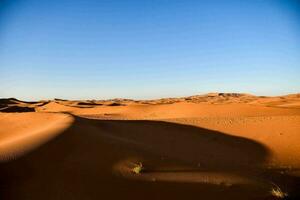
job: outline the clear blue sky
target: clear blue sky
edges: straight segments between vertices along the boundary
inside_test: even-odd
[[[28,100],[60,98],[75,99],[98,99],[119,97],[140,99],[190,95],[209,92],[244,92],[262,95],[276,95],[300,92],[300,1],[252,0],[247,1],[153,0],[16,0],[1,0],[0,8],[0,97],[13,97]]]

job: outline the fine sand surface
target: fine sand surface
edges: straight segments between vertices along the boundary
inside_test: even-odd
[[[211,93],[206,95],[200,95],[188,97],[137,101],[126,99],[75,101],[57,99],[49,101],[27,102],[14,99],[0,99],[0,199],[147,199],[228,199],[232,200],[249,199],[300,199],[300,95],[296,94],[278,97],[259,97],[246,94]],[[272,190],[280,190],[288,196],[280,198],[272,194]],[[131,171],[142,163],[142,171],[138,175]]]

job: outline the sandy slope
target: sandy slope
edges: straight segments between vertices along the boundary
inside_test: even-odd
[[[6,113],[0,115],[0,162],[15,159],[25,153],[38,147],[51,139],[56,136],[65,129],[72,123],[72,117],[63,114],[41,113]]]
[[[270,193],[275,184],[288,193],[290,198],[298,199],[300,180],[300,149],[299,140],[300,122],[299,95],[290,95],[282,97],[259,97],[242,94],[224,94],[212,93],[212,94],[180,98],[145,101],[122,100],[96,101],[68,101],[58,100],[47,102],[19,102],[14,99],[2,102],[2,108],[11,108],[6,112],[10,112],[18,106],[34,108],[35,112],[17,113],[0,113],[0,178],[0,199],[138,199],[193,199],[197,198],[210,199],[274,199]],[[144,173],[135,176],[131,171],[139,162],[143,163]]]

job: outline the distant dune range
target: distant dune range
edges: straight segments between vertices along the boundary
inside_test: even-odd
[[[276,199],[271,192],[273,188],[279,188],[288,194],[287,199],[300,199],[300,94],[272,97],[257,96],[237,93],[208,93],[210,94],[178,98],[169,98],[154,100],[137,100],[123,99],[72,101],[59,99],[31,102],[21,101],[13,98],[0,100],[0,199],[234,199]],[[143,166],[142,174],[134,174],[131,170],[141,162]]]

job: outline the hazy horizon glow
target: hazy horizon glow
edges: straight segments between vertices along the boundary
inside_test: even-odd
[[[246,1],[181,1],[155,0],[151,1],[127,0],[116,0],[112,1],[98,0],[85,1],[75,0],[70,1],[66,0],[5,0],[0,2],[0,98],[11,97],[27,100],[62,98],[67,99],[89,99],[130,98],[141,99],[184,96],[212,92],[240,92],[261,95],[277,95],[300,92],[300,3],[296,1]]]

